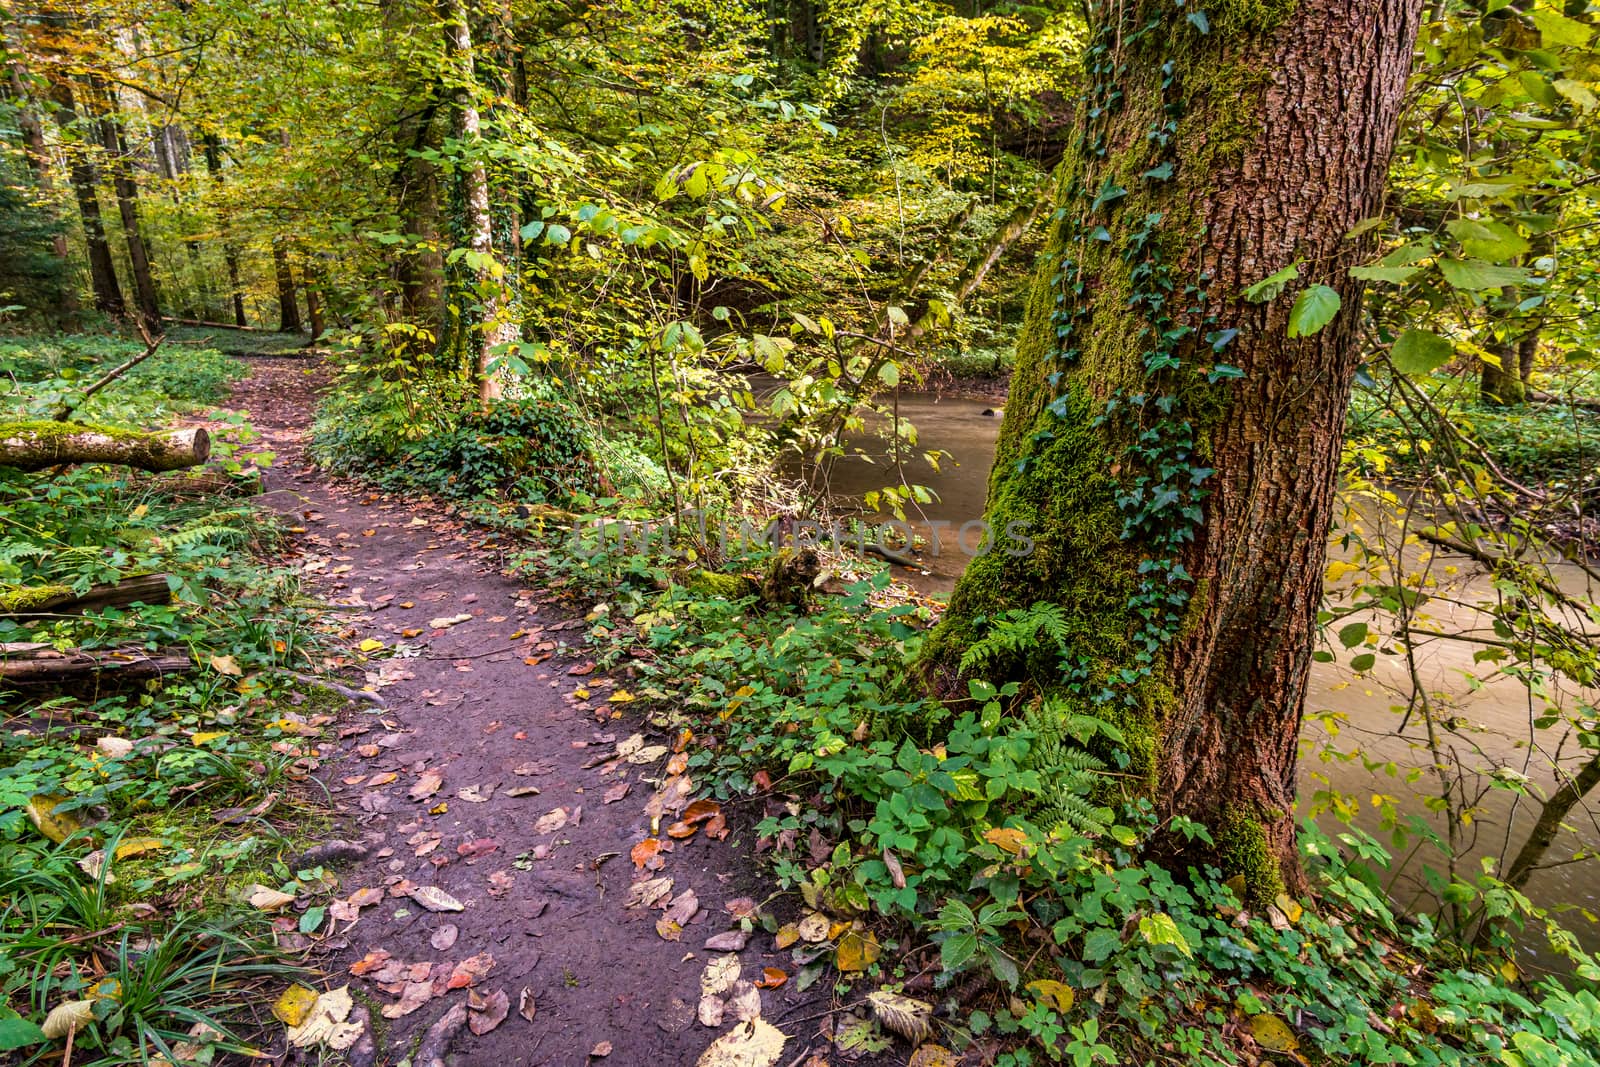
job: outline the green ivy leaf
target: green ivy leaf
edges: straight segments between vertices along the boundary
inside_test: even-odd
[[[1318,332],[1334,319],[1341,306],[1341,299],[1337,291],[1326,285],[1319,284],[1308,288],[1298,296],[1290,312],[1288,336],[1293,338],[1310,336]]]
[[[1451,360],[1454,350],[1451,342],[1429,331],[1417,329],[1406,329],[1392,346],[1390,358],[1395,369],[1405,374],[1427,374]]]

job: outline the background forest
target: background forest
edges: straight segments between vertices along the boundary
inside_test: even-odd
[[[93,467],[33,474],[0,466],[4,647],[188,649],[207,675],[138,692],[8,690],[0,762],[0,1048],[44,1062],[80,1024],[37,1027],[60,1002],[91,1005],[99,1063],[174,1061],[247,1046],[202,980],[208,968],[242,991],[290,972],[238,915],[241,886],[290,893],[307,937],[324,923],[327,886],[246,835],[151,859],[212,824],[169,787],[231,811],[305,778],[290,719],[245,731],[238,706],[278,707],[316,671],[383,659],[339,652],[340,630],[272,559],[284,533],[240,498],[269,460],[242,417],[213,415],[251,358],[310,354],[332,370],[309,446],[322,469],[450,505],[513,541],[512,570],[586,603],[594,661],[630,669],[657,725],[699,735],[684,765],[719,802],[776,788],[794,801],[754,820],[783,887],[852,926],[795,961],[796,983],[866,981],[888,998],[840,1024],[833,1043],[850,1058],[883,1054],[899,1036],[963,1062],[1596,1062],[1600,747],[1600,526],[1600,10],[1586,0],[1436,0],[1423,13],[1381,209],[1346,235],[1372,250],[1336,284],[1366,286],[1358,307],[1292,264],[1261,269],[1242,299],[1285,304],[1292,339],[1353,318],[1360,343],[1300,748],[1301,847],[1319,904],[1235,871],[1226,836],[1159,817],[1137,787],[1141,739],[1124,721],[1076,713],[1029,689],[1028,664],[1068,662],[1079,624],[1048,597],[985,617],[959,650],[960,698],[936,703],[912,681],[954,576],[929,555],[930,522],[979,518],[951,501],[982,492],[995,435],[945,429],[940,412],[1001,408],[1029,306],[1070,213],[1052,176],[1075,147],[1075,115],[1102,105],[1102,4],[917,0],[212,2],[8,3],[0,16],[0,358],[8,429],[68,416],[133,430],[210,418],[227,497],[200,501]],[[809,572],[788,553],[730,547],[704,527],[889,518],[922,539],[858,554],[835,542]],[[162,913],[170,961],[111,945],[93,965],[73,937],[127,924],[127,907],[218,868],[228,883]],[[170,573],[172,603],[154,612],[40,616],[30,595],[67,595],[150,572]],[[1175,4],[1181,30],[1200,38],[1295,17],[1292,3]],[[125,766],[91,735],[102,726],[193,740],[199,754]],[[1156,842],[1184,832],[1218,859],[1186,882],[1155,860]],[[1210,385],[1240,377],[1221,329],[1205,336]],[[1213,84],[1246,99],[1262,76],[1228,66]],[[95,992],[111,973],[147,1000]],[[654,543],[628,522],[672,527]]]

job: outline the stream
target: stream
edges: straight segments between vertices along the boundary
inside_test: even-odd
[[[1425,906],[1423,866],[1443,867],[1443,857],[1430,849],[1397,848],[1379,829],[1386,796],[1403,818],[1413,816],[1443,836],[1446,822],[1427,804],[1437,787],[1414,715],[1409,738],[1395,733],[1411,684],[1404,656],[1382,656],[1364,677],[1347,667],[1348,655],[1328,636],[1341,657],[1312,665],[1299,775],[1302,802],[1330,788],[1360,806],[1353,820],[1396,853],[1390,892],[1402,907]],[[940,522],[945,549],[936,556],[923,552],[920,569],[894,566],[896,577],[928,593],[949,592],[969,557],[950,547],[953,530],[983,515],[987,484],[1001,422],[993,400],[903,392],[898,409],[919,431],[915,456],[934,448],[947,453],[936,472],[919,458],[906,464],[907,479],[935,491],[936,500],[906,514],[912,529],[926,539]],[[1595,704],[1600,692],[1570,687],[1534,701],[1522,683],[1473,660],[1474,643],[1437,638],[1417,650],[1418,675],[1436,707],[1450,707],[1457,730],[1450,738],[1465,766],[1527,773],[1540,798],[1553,789],[1548,758],[1530,748],[1538,732],[1531,724],[1546,700],[1567,707]],[[1533,825],[1540,803],[1509,788],[1493,788],[1481,802],[1463,845],[1459,871],[1469,882],[1486,856],[1508,863]],[[1488,620],[1469,604],[1488,595],[1488,580],[1469,558],[1435,555],[1434,573],[1455,567],[1452,603],[1440,598],[1429,603],[1430,626],[1446,633],[1488,633]],[[1524,891],[1536,904],[1575,905],[1600,912],[1600,870],[1589,860],[1536,870]],[[884,441],[869,437],[849,443],[877,459],[843,458],[833,465],[828,491],[840,509],[858,508],[861,495],[895,480]],[[1600,814],[1579,804],[1567,819],[1577,832],[1562,831],[1545,855],[1545,862],[1571,857],[1579,846],[1600,850]],[[1600,926],[1573,910],[1563,920],[1588,950],[1600,949]],[[1592,597],[1582,570],[1557,563],[1550,568],[1557,583],[1574,596]],[[1539,931],[1530,930],[1525,945],[1543,962],[1552,962]],[[1343,829],[1333,817],[1323,816],[1320,823],[1332,835]],[[1336,757],[1359,743],[1366,759]],[[1330,560],[1348,558],[1336,539],[1330,547]],[[1369,526],[1377,519],[1357,511],[1355,520]]]

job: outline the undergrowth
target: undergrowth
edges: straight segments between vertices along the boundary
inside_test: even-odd
[[[166,598],[75,613],[68,608],[0,617],[0,638],[10,656],[31,648],[178,655],[194,667],[150,680],[120,681],[111,673],[53,685],[0,683],[5,719],[0,735],[0,1057],[18,1063],[55,1062],[61,1057],[60,1030],[41,1030],[51,1012],[78,1012],[73,1064],[210,1062],[220,1050],[248,1048],[254,1019],[266,986],[293,970],[277,945],[313,911],[274,919],[246,902],[259,883],[300,893],[305,905],[326,889],[321,871],[298,872],[285,865],[320,819],[316,796],[304,786],[315,763],[307,742],[332,711],[296,691],[289,671],[304,668],[318,637],[294,576],[270,564],[279,536],[274,522],[243,497],[256,485],[250,466],[266,463],[246,422],[199,406],[219,401],[243,367],[211,349],[169,346],[81,407],[79,418],[115,427],[152,428],[198,410],[221,428],[206,479],[197,483],[187,471],[157,476],[92,464],[30,474],[0,468],[0,587],[13,594],[47,587],[68,596],[139,575],[165,575]],[[44,415],[144,346],[99,337],[13,340],[0,346],[10,384],[0,398],[0,418]]]

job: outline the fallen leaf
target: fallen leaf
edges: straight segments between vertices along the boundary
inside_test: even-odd
[[[443,782],[443,775],[441,771],[435,770],[426,770],[412,786],[408,792],[409,798],[414,801],[422,801],[437,793]]]
[[[796,926],[800,938],[813,943],[827,940],[830,924],[826,915],[813,911],[804,916]]]
[[[410,1014],[429,1002],[433,996],[432,981],[413,981],[406,984],[400,995],[400,999],[395,1003],[384,1006],[381,1010],[382,1017],[392,1020],[400,1018]]]
[[[447,924],[435,931],[430,938],[430,944],[436,950],[441,952],[446,951],[452,947],[458,938],[458,928],[452,924]]]
[[[729,914],[736,919],[754,919],[758,913],[758,906],[752,898],[746,897],[738,897],[725,902],[724,907]]]
[[[483,1008],[474,1010],[474,1006],[469,1001],[469,1013],[468,1026],[473,1034],[481,1036],[493,1030],[503,1022],[509,1013],[509,995],[502,989],[496,989],[481,997]]]
[[[129,754],[134,749],[134,743],[126,739],[112,736],[102,736],[96,740],[96,748],[104,755],[112,759],[120,758]]]
[[[384,891],[376,888],[361,888],[352,893],[347,899],[350,904],[359,907],[368,907],[380,903],[385,897]]]
[[[556,832],[563,828],[567,823],[569,816],[567,809],[563,808],[557,808],[543,816],[536,822],[535,832],[542,835]]]
[[[297,983],[289,986],[274,1003],[271,1010],[274,1017],[289,1027],[298,1027],[304,1022],[318,999],[317,991],[301,984]]]
[[[464,905],[445,891],[435,886],[412,887],[406,895],[430,912],[455,912],[464,911]]]
[[[845,933],[838,941],[835,957],[835,964],[841,972],[851,973],[863,971],[881,956],[881,947],[871,932],[862,934],[852,930]]]
[[[456,964],[452,970],[447,983],[449,989],[467,988],[477,985],[491,972],[495,965],[495,960],[492,954],[485,952],[471,957]]]
[[[518,1012],[520,1016],[529,1022],[535,1021],[536,1009],[535,994],[532,986],[524,986],[519,995]]]
[[[666,918],[657,919],[655,927],[658,934],[662,939],[676,942],[681,938],[682,925],[674,920]]]
[[[644,869],[658,870],[664,865],[664,861],[659,855],[661,844],[659,839],[652,837],[635,844],[630,851],[630,857],[637,868]]]
[[[750,932],[740,929],[726,931],[713,936],[706,941],[704,947],[709,951],[732,952],[740,951],[746,946]]]
[[[517,798],[540,795],[541,791],[538,787],[532,786],[520,786],[507,789],[503,795],[509,798]]]
[[[761,1014],[761,1000],[760,991],[753,983],[740,980],[735,986],[728,1000],[727,1009],[738,1021],[748,1021],[758,1018]]]
[[[780,969],[768,967],[763,969],[761,978],[756,980],[755,985],[760,988],[767,989],[777,989],[786,983],[788,979],[788,974]]]
[[[702,997],[696,1008],[696,1018],[701,1025],[711,1029],[721,1026],[726,1012],[727,1003],[724,997],[712,995]]]
[[[700,980],[701,993],[703,997],[720,995],[730,990],[739,979],[741,968],[740,958],[735,954],[716,956],[707,963]]]
[[[1266,1049],[1276,1052],[1292,1052],[1298,1049],[1298,1038],[1286,1021],[1275,1015],[1259,1014],[1250,1017],[1250,1030],[1257,1043]]]
[[[634,883],[630,888],[629,896],[624,906],[628,908],[641,907],[651,907],[672,892],[673,879],[669,877],[659,877]]]
[[[758,1018],[739,1024],[712,1043],[697,1061],[696,1067],[772,1067],[781,1055],[787,1037],[764,1020]]]
[[[457,791],[457,797],[464,801],[472,803],[484,803],[490,800],[496,787],[492,784],[486,787],[479,785],[465,787]]]
[[[666,917],[676,922],[681,926],[686,926],[701,909],[694,889],[686,889],[672,900],[665,913]]]
[[[681,774],[687,769],[688,763],[688,754],[680,752],[671,756],[666,766],[666,774],[671,775]]]
[[[452,616],[432,618],[429,622],[429,626],[434,629],[447,629],[459,624],[471,621],[474,616],[465,613]]]
[[[984,832],[985,839],[1007,853],[1014,855],[1019,854],[1022,848],[1026,843],[1026,836],[1023,831],[1009,828],[992,828]]]
[[[491,873],[488,880],[490,897],[502,898],[509,894],[514,885],[514,876],[507,870],[502,869]]]
[[[775,935],[775,947],[780,950],[787,949],[801,938],[797,925],[792,923],[781,926]]]
[[[232,655],[213,655],[209,657],[210,666],[219,673],[227,676],[238,677],[242,676],[242,670]]]
[[[677,839],[685,839],[691,837],[696,833],[698,828],[695,826],[681,821],[672,824],[666,829],[667,836]]]
[[[1054,1010],[1063,1014],[1071,1010],[1075,997],[1074,989],[1056,980],[1042,979],[1029,982],[1025,988],[1034,994],[1038,1000]]]
[[[62,1038],[82,1027],[92,1024],[94,1020],[94,1000],[87,1000],[67,1001],[58,1005],[49,1012],[41,1027],[45,1037],[54,1040]]]
[[[336,1050],[349,1049],[364,1031],[363,1023],[346,1021],[354,1007],[348,985],[318,995],[302,1023],[290,1027],[285,1035],[291,1047],[306,1048],[322,1044]]]
[[[457,855],[469,861],[494,852],[498,850],[500,846],[498,840],[487,838],[479,838],[457,846]]]
[[[959,1061],[956,1055],[951,1051],[939,1045],[927,1043],[916,1049],[909,1060],[908,1067],[958,1067]]]
[[[611,1041],[601,1041],[592,1048],[589,1054],[590,1058],[603,1058],[610,1055],[613,1047]]]
[[[884,991],[876,991],[869,994],[867,999],[877,1020],[885,1027],[904,1037],[915,1045],[927,1039],[931,1031],[932,1005],[920,1000]]]
[[[631,787],[631,783],[625,781],[615,785],[606,791],[603,795],[603,803],[610,804],[624,799],[628,793]]]
[[[626,761],[631,764],[640,765],[652,763],[666,755],[668,750],[665,745],[654,745],[636,750],[626,757]]]
[[[705,837],[714,840],[722,840],[728,836],[729,829],[725,818],[720,812],[705,823],[703,828]]]
[[[249,903],[258,910],[267,911],[278,911],[294,901],[294,895],[258,885],[248,898]]]
[[[682,816],[682,821],[691,824],[698,824],[706,821],[721,813],[721,807],[717,802],[706,799],[697,799],[689,804],[684,810]]]
[[[382,949],[376,949],[368,952],[362,959],[350,965],[349,970],[351,974],[358,976],[364,976],[371,972],[380,968],[390,961],[390,953]]]

